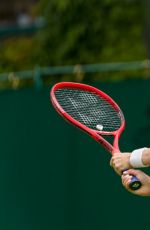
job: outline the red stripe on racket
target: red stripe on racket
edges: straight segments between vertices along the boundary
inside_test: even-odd
[[[119,138],[125,127],[125,119],[123,113],[120,108],[117,104],[112,98],[102,91],[94,87],[87,85],[79,83],[67,82],[62,82],[54,85],[51,90],[50,95],[51,100],[53,105],[56,110],[64,119],[68,121],[73,125],[79,128],[87,133],[94,139],[98,142],[109,152],[113,155],[116,152],[120,152],[118,142],[119,144]],[[131,182],[129,186],[132,190],[136,190],[141,187],[141,183],[137,177],[133,176]],[[105,139],[106,136],[113,136],[113,142],[112,144]]]

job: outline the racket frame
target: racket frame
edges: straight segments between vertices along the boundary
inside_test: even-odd
[[[116,152],[120,152],[119,147],[119,138],[125,127],[125,121],[124,116],[120,108],[117,104],[112,98],[102,91],[92,86],[83,84],[82,83],[66,82],[62,82],[55,84],[52,88],[50,93],[50,97],[53,105],[56,110],[63,118],[76,127],[77,127],[87,133],[94,139],[98,142],[109,152],[113,155]],[[55,91],[59,89],[64,89],[62,88],[76,89],[74,88],[79,89],[89,92],[95,93],[95,94],[100,96],[110,104],[111,104],[114,109],[118,112],[121,120],[121,125],[119,129],[112,132],[95,130],[88,127],[76,120],[72,117],[65,111],[64,110],[58,102],[56,97],[55,95]],[[112,136],[114,137],[113,144],[111,144],[102,136]]]

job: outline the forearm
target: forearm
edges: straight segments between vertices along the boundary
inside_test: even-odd
[[[134,168],[139,168],[146,167],[150,166],[150,148],[149,148],[143,147],[145,148],[135,149],[135,150],[131,152],[129,159],[129,164]]]
[[[142,161],[144,165],[150,165],[150,148],[147,148],[143,151],[142,156]]]

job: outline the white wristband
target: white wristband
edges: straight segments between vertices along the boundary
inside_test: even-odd
[[[148,149],[144,147],[144,148],[137,149],[132,152],[130,156],[130,160],[128,161],[130,161],[130,165],[134,168],[148,167],[148,165],[144,165],[142,161],[142,154],[145,149]]]

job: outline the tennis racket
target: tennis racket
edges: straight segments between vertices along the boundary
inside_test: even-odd
[[[105,149],[113,155],[116,152],[120,152],[118,142],[119,144],[119,138],[125,127],[125,121],[123,113],[117,104],[112,98],[102,91],[94,87],[87,85],[78,83],[68,82],[61,82],[54,85],[51,90],[50,95],[51,100],[54,107],[59,114],[66,120],[76,127],[77,127],[84,131],[103,146]],[[141,183],[137,177],[133,176],[129,185],[130,189],[135,190],[139,189],[141,187]],[[112,144],[107,140],[109,136],[113,137],[113,141]]]

